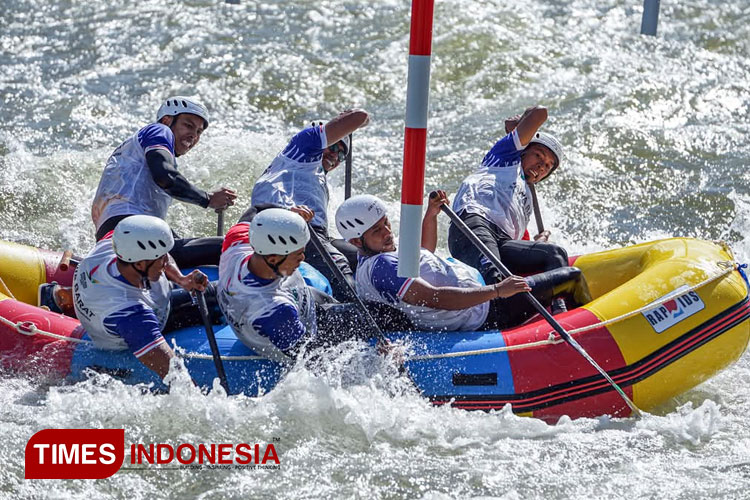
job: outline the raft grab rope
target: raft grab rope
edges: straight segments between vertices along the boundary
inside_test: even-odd
[[[699,283],[670,293],[655,302],[651,302],[637,309],[607,320],[567,331],[572,335],[599,328],[623,321],[672,300],[678,295],[682,295],[702,287],[727,275],[736,270],[742,274],[740,267],[748,265],[726,261],[720,261],[716,264],[724,270],[713,275]],[[488,354],[532,348],[547,345],[563,343],[564,339],[555,335],[555,331],[550,331],[546,340],[541,340],[517,345],[448,353],[410,356],[405,361],[417,361]]]
[[[506,346],[484,349],[437,354],[409,356],[405,361],[417,361],[488,354],[539,347],[544,345],[557,344],[564,342],[563,338],[557,337],[552,330],[547,339],[511,346]],[[0,315],[0,323],[14,329],[20,334],[28,336],[39,335],[48,336],[63,341],[67,341],[82,344],[94,344],[89,340],[72,338],[43,330],[30,321],[24,321],[14,322]],[[656,301],[645,305],[637,309],[613,318],[579,328],[567,331],[572,335],[599,328],[620,322],[672,300],[675,296],[673,292]],[[739,271],[750,291],[750,284],[744,270],[748,264],[740,264],[727,261],[721,261],[716,264],[724,270],[696,284],[679,290],[679,295],[698,289],[729,274],[735,270]],[[225,361],[246,361],[267,359],[261,356],[246,355],[242,356],[230,356],[222,355],[221,359]],[[196,353],[186,353],[181,356],[189,359],[210,360],[214,359],[211,355]]]
[[[4,317],[0,316],[0,322],[6,326],[25,336],[31,336],[38,335],[47,336],[58,340],[81,344],[87,344],[94,345],[91,340],[73,338],[40,329],[37,325],[30,321],[22,321],[14,322]],[[239,361],[260,360],[267,359],[261,356],[245,355],[247,356],[221,356],[222,360],[231,361]],[[186,353],[181,355],[184,358],[213,360],[212,356],[198,353]]]
[[[16,299],[9,287],[7,286],[1,277],[0,278],[0,285],[4,288],[3,292],[11,298],[15,300],[17,300]]]

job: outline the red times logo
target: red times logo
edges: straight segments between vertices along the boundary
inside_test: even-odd
[[[100,479],[109,477],[119,470],[124,461],[125,439],[124,429],[45,429],[34,434],[28,442],[25,449],[25,479]]]

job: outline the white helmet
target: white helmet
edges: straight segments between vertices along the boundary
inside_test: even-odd
[[[357,195],[348,199],[341,204],[337,211],[335,216],[336,226],[339,232],[346,241],[360,237],[383,217],[386,215],[386,208],[384,203],[378,198],[372,195]]]
[[[175,116],[183,113],[187,113],[199,116],[204,120],[205,124],[204,129],[208,127],[210,121],[208,111],[202,104],[191,98],[182,96],[170,96],[159,108],[157,114],[157,122],[165,116]]]
[[[343,144],[344,148],[344,154],[348,154],[349,153],[350,145],[350,136],[346,135],[334,144]],[[329,146],[330,147],[333,145]]]
[[[344,145],[345,154],[348,154],[350,149],[350,137],[351,136],[347,135],[342,138],[339,142],[343,143]]]
[[[174,247],[174,239],[168,224],[163,220],[157,217],[145,215],[133,215],[120,221],[115,228],[112,240],[112,247],[118,258],[126,262],[133,263],[144,260],[155,260],[167,254]]]
[[[270,208],[258,213],[251,221],[249,233],[250,243],[258,255],[287,255],[305,247],[310,238],[308,227],[304,219],[298,214],[285,209],[277,208]]]
[[[549,134],[542,132],[537,132],[532,139],[529,144],[534,143],[540,144],[549,148],[556,157],[557,161],[550,173],[559,166],[563,158],[563,149],[561,143],[556,138]]]

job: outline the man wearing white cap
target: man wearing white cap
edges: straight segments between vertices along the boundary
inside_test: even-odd
[[[173,307],[171,281],[188,291],[205,289],[206,276],[197,270],[184,277],[168,254],[174,244],[171,230],[165,221],[153,216],[135,215],[125,219],[99,241],[94,248],[76,268],[73,285],[75,313],[97,348],[107,350],[130,350],[137,359],[163,379],[168,373],[173,352],[162,335]]]
[[[358,195],[346,200],[336,212],[336,226],[342,236],[358,248],[360,261],[356,271],[357,292],[363,300],[387,304],[404,313],[417,329],[454,331],[459,330],[469,331],[507,327],[518,324],[535,312],[520,293],[531,292],[544,303],[548,303],[553,294],[568,292],[580,274],[576,268],[566,268],[539,274],[526,278],[511,276],[489,286],[482,285],[476,270],[460,262],[443,259],[434,254],[437,243],[437,219],[441,205],[449,203],[444,191],[437,191],[438,195],[430,200],[423,221],[419,264],[420,278],[405,278],[398,276],[398,253],[384,203],[373,195]]]
[[[531,241],[522,240],[532,213],[532,200],[529,186],[546,178],[558,168],[563,158],[562,146],[554,137],[538,130],[547,118],[547,109],[541,106],[529,107],[522,115],[507,119],[505,125],[507,135],[500,139],[485,156],[480,167],[463,181],[455,197],[453,209],[486,246],[514,273],[523,274],[557,269],[568,265],[568,256],[563,248],[548,242],[549,230],[539,234]],[[455,225],[451,224],[449,230],[449,248],[452,256],[479,270],[488,284],[498,283],[502,279],[500,273],[481,253]],[[565,312],[565,301],[556,300],[552,305],[553,313]]]
[[[174,199],[212,209],[223,209],[234,204],[236,194],[233,190],[223,187],[211,194],[194,186],[178,171],[176,159],[190,151],[199,141],[210,120],[207,109],[195,99],[182,96],[172,96],[162,103],[157,112],[156,121],[142,128],[134,135],[118,146],[110,156],[104,169],[92,206],[91,214],[95,225],[97,242],[123,219],[132,215],[149,215],[166,219],[168,207]],[[189,267],[205,264],[218,264],[222,238],[202,238],[198,239],[177,239],[172,253],[179,267]]]
[[[290,363],[300,354],[304,345],[309,349],[335,344],[353,338],[366,338],[369,330],[360,323],[355,304],[339,304],[331,297],[307,285],[298,268],[305,259],[305,248],[311,236],[307,224],[314,214],[305,206],[290,209],[270,208],[260,211],[248,222],[239,222],[230,229],[225,236],[219,271],[218,296],[219,304],[228,322],[239,339],[261,356],[283,363]]]

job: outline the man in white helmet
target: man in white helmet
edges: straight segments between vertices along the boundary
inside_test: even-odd
[[[418,330],[470,331],[507,327],[519,323],[531,315],[533,310],[519,293],[530,291],[543,300],[547,300],[552,288],[576,278],[581,272],[573,268],[566,268],[565,272],[538,275],[525,279],[518,276],[512,276],[491,285],[483,285],[476,270],[460,262],[443,259],[434,254],[437,243],[437,219],[441,205],[449,203],[445,191],[438,191],[438,196],[430,200],[423,220],[420,259],[420,277],[415,279],[398,277],[398,255],[393,234],[384,203],[373,195],[359,195],[346,200],[336,212],[336,226],[343,237],[359,249],[359,262],[356,272],[356,289],[362,299],[391,305],[405,313]]]
[[[278,208],[271,208],[261,212],[254,217],[251,223],[241,222],[232,227],[225,236],[219,270],[218,300],[227,320],[240,340],[261,355],[280,362],[291,360],[294,356],[291,352],[309,331],[313,336],[316,331],[315,301],[298,268],[305,257],[304,248],[310,238],[306,221],[312,217],[312,213],[304,208],[293,207],[294,211]]]
[[[228,322],[239,339],[260,355],[287,364],[295,359],[303,345],[310,349],[333,344],[353,338],[365,338],[370,330],[361,322],[354,304],[339,304],[331,297],[307,285],[298,269],[305,258],[305,248],[310,238],[307,222],[312,219],[314,213],[305,206],[289,209],[269,208],[256,213],[250,222],[239,222],[228,231],[225,237],[219,270],[218,297],[219,304]]]
[[[168,374],[170,360],[175,355],[162,335],[170,315],[171,281],[188,291],[205,289],[206,276],[197,270],[184,277],[168,254],[174,243],[170,228],[161,218],[145,215],[136,215],[122,220],[115,228],[98,241],[94,248],[76,268],[73,287],[75,314],[97,348],[109,350],[130,350],[140,361],[163,379]]]
[[[513,273],[524,274],[541,271],[550,271],[568,265],[568,256],[563,248],[548,242],[549,230],[539,234],[531,241],[524,240],[532,210],[532,200],[529,186],[547,178],[560,164],[563,158],[562,146],[553,136],[537,131],[547,118],[547,108],[536,106],[527,109],[522,115],[509,118],[505,123],[507,135],[500,139],[485,156],[480,167],[463,181],[455,197],[453,209],[479,238]],[[488,284],[498,283],[502,276],[481,253],[455,225],[451,224],[449,230],[449,248],[452,256],[479,270]],[[553,313],[565,312],[565,301],[557,300],[553,305]]]
[[[255,184],[252,192],[251,203],[253,207],[263,207],[274,206],[287,209],[296,206],[308,206],[314,214],[311,224],[339,268],[348,280],[353,284],[353,273],[344,253],[348,253],[353,257],[357,251],[341,240],[335,241],[329,236],[327,212],[329,193],[326,175],[344,161],[350,147],[348,135],[369,123],[369,117],[366,111],[359,109],[345,111],[326,123],[316,122],[295,135],[283,151],[279,153]],[[311,243],[307,249],[307,261],[327,278],[333,287],[333,296],[340,300],[351,300],[347,289],[341,286]]]
[[[134,135],[118,146],[109,158],[102,174],[92,207],[92,218],[95,225],[97,241],[114,228],[117,223],[128,216],[142,214],[166,219],[168,207],[174,199],[212,209],[223,209],[234,204],[236,192],[224,187],[210,194],[194,186],[178,171],[176,159],[191,150],[199,141],[210,120],[207,109],[194,99],[181,96],[173,96],[164,101],[158,110],[155,122],[143,127]],[[217,264],[220,254],[221,238],[177,239],[172,255],[182,268],[204,264]]]

